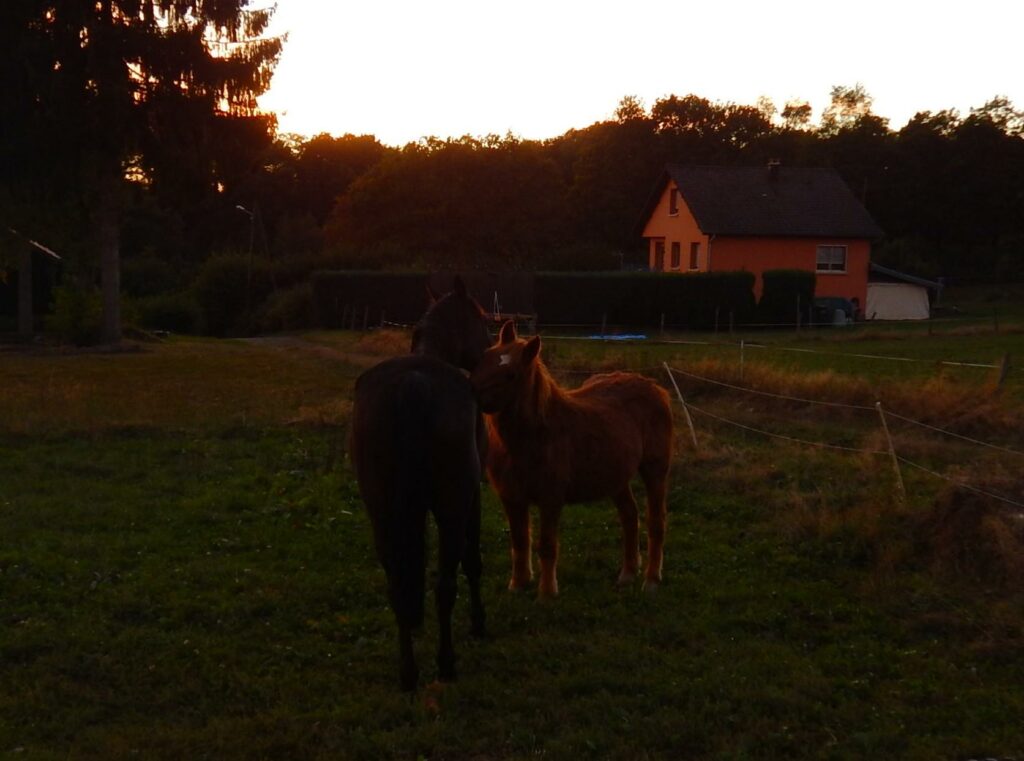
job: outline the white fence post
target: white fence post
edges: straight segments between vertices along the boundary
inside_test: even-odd
[[[880,400],[875,405],[879,414],[883,430],[885,434],[892,463],[896,478],[900,498],[905,497],[905,489],[898,458],[896,454],[893,442]]]
[[[684,413],[691,435],[694,447],[697,450],[698,444],[694,426],[688,409],[671,369],[667,364],[663,362],[663,366],[669,377],[676,392],[678,398],[682,406]]]

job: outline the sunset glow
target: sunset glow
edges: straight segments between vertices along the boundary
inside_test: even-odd
[[[706,4],[662,1],[606,5],[570,0],[500,4],[451,0],[430,4],[397,1],[359,4],[324,4],[306,0],[281,0],[272,30],[290,35],[270,90],[260,101],[263,108],[278,112],[281,132],[374,134],[386,144],[402,144],[431,134],[438,137],[511,133],[527,138],[547,138],[608,118],[623,95],[638,95],[649,108],[662,95],[693,93],[712,100],[751,104],[766,95],[780,110],[788,100],[810,101],[816,122],[833,86],[861,83],[874,98],[874,110],[898,130],[916,111],[955,108],[964,113],[998,95],[1007,95],[1017,107],[1024,106],[1024,84],[1016,57],[1020,14],[1011,3],[991,0],[965,4],[867,0],[854,6],[798,0],[769,4],[749,2]]]

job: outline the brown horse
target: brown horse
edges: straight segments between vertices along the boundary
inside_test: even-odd
[[[652,590],[661,582],[666,521],[666,486],[672,451],[672,415],[668,394],[649,379],[628,372],[594,376],[576,390],[566,391],[557,385],[539,357],[541,342],[539,335],[527,340],[517,339],[512,321],[503,326],[497,343],[487,351],[471,377],[483,410],[487,413],[490,438],[487,468],[490,479],[501,499],[510,525],[512,564],[511,589],[523,589],[532,578],[529,505],[537,504],[540,512],[539,556],[542,569],[538,592],[543,598],[557,595],[558,522],[563,504],[612,497],[618,510],[622,526],[623,560],[619,584],[633,582],[639,567],[638,510],[629,482],[638,472],[646,487],[648,548],[645,588]]]
[[[455,290],[435,303],[414,330],[411,355],[386,360],[362,374],[356,382],[350,448],[361,493],[372,524],[377,555],[387,577],[390,604],[396,616],[399,633],[400,682],[404,689],[413,690],[418,680],[411,632],[423,622],[425,585],[425,537],[427,512],[433,514],[438,530],[439,543],[436,597],[439,625],[438,669],[441,680],[455,679],[455,657],[452,643],[451,620],[457,590],[456,573],[460,561],[470,586],[472,632],[481,637],[484,632],[484,611],[480,594],[480,478],[486,440],[480,413],[469,380],[459,368],[472,371],[490,344],[485,313],[468,294],[460,278],[456,279]]]

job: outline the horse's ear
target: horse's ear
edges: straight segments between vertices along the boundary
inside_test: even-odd
[[[499,337],[499,343],[502,344],[512,343],[516,338],[515,324],[513,320],[507,320],[502,326]]]
[[[533,361],[539,354],[541,347],[541,339],[539,335],[536,335],[527,341],[522,353],[523,364],[527,364]]]
[[[453,291],[457,296],[464,298],[468,296],[465,284],[460,275],[456,275],[454,280]]]

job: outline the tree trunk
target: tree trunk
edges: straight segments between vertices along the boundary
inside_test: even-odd
[[[23,241],[19,253],[18,276],[18,333],[20,337],[30,340],[34,333],[32,262],[33,258],[33,249]]]
[[[117,175],[107,176],[101,181],[99,189],[101,196],[98,200],[95,221],[101,273],[102,309],[101,342],[105,344],[118,344],[121,339],[119,236],[119,198],[120,188]]]

